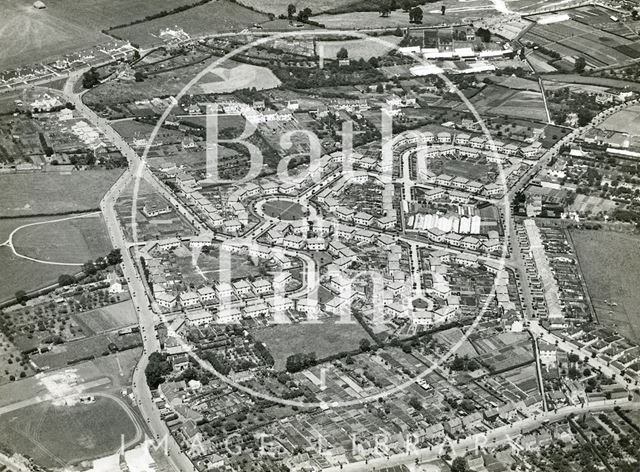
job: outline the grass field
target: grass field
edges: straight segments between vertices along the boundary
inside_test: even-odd
[[[135,324],[137,320],[136,314],[133,306],[130,301],[120,303],[111,305],[87,312],[73,315],[75,321],[84,328],[83,331],[94,334],[118,329]]]
[[[640,136],[640,105],[633,105],[615,113],[606,118],[604,121],[599,127],[606,130],[628,133],[632,139]]]
[[[275,200],[264,203],[262,208],[267,215],[273,218],[280,218],[283,220],[298,220],[304,217],[306,211],[302,205],[294,202],[283,200]]]
[[[323,56],[330,59],[335,59],[338,52],[342,47],[346,48],[349,54],[349,59],[368,59],[372,57],[378,57],[386,54],[397,46],[402,38],[394,36],[386,36],[379,39],[373,39],[369,40],[365,39],[355,39],[340,41],[317,41],[318,52],[322,51]]]
[[[570,231],[588,289],[599,321],[640,343],[640,317],[637,308],[640,304],[640,292],[637,285],[637,276],[640,272],[640,238],[636,235],[606,231]]]
[[[3,426],[0,430],[0,443],[8,449],[33,458],[35,462],[49,468],[58,468],[66,465],[107,455],[116,452],[120,446],[122,434],[125,443],[135,438],[136,431],[135,426],[130,418],[120,405],[110,398],[96,397],[96,402],[89,404],[76,404],[72,406],[55,406],[50,402],[45,402],[31,406],[0,416],[0,422]]]
[[[358,349],[359,341],[363,338],[368,338],[367,334],[355,320],[350,324],[337,324],[326,322],[315,324],[301,324],[275,325],[256,330],[252,333],[256,339],[266,344],[275,361],[275,369],[283,369],[288,356],[297,353],[306,353],[315,352],[318,359],[340,352]]]
[[[85,48],[112,39],[100,33],[102,29],[139,19],[167,8],[167,4],[156,0],[142,0],[133,2],[126,0],[78,0],[71,2],[67,0],[46,0],[47,9],[37,10],[31,6],[33,2],[22,0],[4,0],[2,4],[3,20],[0,24],[0,42],[3,46],[0,50],[0,69],[8,68],[42,61],[57,55],[68,53],[74,50]],[[175,0],[171,2],[171,8],[187,4],[192,4],[195,0]]]
[[[139,24],[113,30],[110,32],[118,37],[146,47],[162,42],[157,36],[162,29],[175,27],[177,25],[187,33],[193,36],[216,33],[239,31],[257,23],[262,23],[269,20],[267,15],[253,11],[238,4],[225,0],[217,0],[185,11]]]
[[[74,172],[70,174],[44,173],[5,175],[0,176],[0,187],[3,191],[3,197],[0,203],[0,217],[13,216],[27,216],[41,214],[49,214],[85,210],[98,208],[101,198],[122,173],[122,169]]]
[[[37,259],[56,262],[73,263],[82,263],[106,254],[112,249],[105,224],[101,216],[95,216],[26,227],[17,231],[14,236],[14,246],[19,253]]]
[[[302,0],[270,0],[266,1],[262,0],[238,0],[238,3],[265,13],[272,13],[277,16],[281,14],[287,14],[287,8],[289,4],[293,4],[300,10],[306,7],[310,7],[314,14],[330,10],[359,2],[359,0],[319,0],[311,4]]]

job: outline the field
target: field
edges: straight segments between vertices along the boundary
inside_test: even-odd
[[[607,213],[616,208],[616,204],[614,201],[595,196],[589,196],[581,194],[577,194],[574,203],[569,208],[570,210],[575,211],[581,214],[597,215],[600,213]]]
[[[607,130],[629,133],[632,145],[637,145],[640,135],[640,105],[633,105],[617,112],[606,118],[599,128]]]
[[[111,39],[101,33],[102,29],[132,21],[160,11],[166,8],[166,3],[149,0],[144,0],[133,2],[125,0],[78,0],[71,2],[67,0],[46,0],[47,9],[37,10],[31,6],[33,2],[21,0],[5,0],[2,5],[3,20],[0,24],[0,43],[4,46],[0,51],[0,69],[4,69],[41,61],[79,49],[86,48]],[[176,0],[171,2],[172,8],[182,5],[194,3],[194,0]]]
[[[2,268],[2,282],[0,285],[0,300],[5,300],[13,297],[16,291],[21,290],[30,290],[46,286],[57,281],[58,276],[63,273],[76,272],[75,270],[65,270],[63,266],[45,265],[29,261],[15,256],[8,247],[0,247],[0,265]]]
[[[121,434],[126,443],[136,438],[136,427],[129,415],[118,403],[107,397],[96,397],[95,402],[90,404],[77,404],[70,406],[55,406],[49,401],[29,406],[0,416],[0,422],[3,426],[0,430],[0,443],[8,449],[33,458],[37,463],[49,468],[62,467],[68,464],[99,457],[116,452],[121,444]]]
[[[238,0],[238,3],[259,11],[266,13],[271,13],[277,16],[281,14],[287,14],[287,8],[289,4],[295,5],[298,10],[310,6],[314,14],[330,10],[359,2],[359,0],[321,0],[311,3],[300,0],[271,0],[267,1],[261,0]]]
[[[636,41],[637,37],[624,23],[616,23],[609,18],[610,12],[601,8],[589,6],[567,10],[571,19],[549,24],[535,24],[523,37],[524,42],[531,42],[558,52],[563,58],[582,56],[586,59],[587,65],[593,67],[599,67],[620,64],[630,60],[640,58],[640,42]],[[534,22],[549,16],[547,15],[537,15],[529,18]]]
[[[342,47],[346,48],[349,54],[349,59],[368,59],[372,57],[378,57],[386,54],[397,46],[401,39],[400,37],[392,36],[386,36],[379,39],[355,39],[340,41],[317,41],[318,52],[325,57],[331,59],[335,59],[338,52]]]
[[[240,31],[256,23],[262,23],[268,21],[268,16],[248,9],[238,4],[225,0],[217,0],[182,12],[127,27],[112,30],[111,33],[118,37],[140,45],[146,48],[162,41],[157,36],[162,29],[175,27],[177,25],[190,35],[195,36],[217,33]]]
[[[74,321],[84,328],[83,332],[90,335],[118,329],[138,323],[135,311],[131,302],[127,301],[120,303],[111,305],[87,312],[73,315]]]
[[[36,259],[54,262],[73,263],[82,263],[106,254],[112,249],[105,224],[101,216],[94,216],[25,227],[16,232],[13,239],[14,246],[19,253]]]
[[[540,93],[526,90],[513,90],[509,88],[491,85],[487,85],[470,100],[481,116],[488,114],[519,118],[524,118],[541,121],[546,121],[547,118],[542,97]],[[458,107],[466,111],[467,105],[463,104]]]
[[[123,170],[115,169],[106,171],[102,170],[75,172],[70,174],[46,173],[40,173],[5,175],[0,176],[0,186],[3,190],[3,197],[0,206],[0,217],[15,216],[28,216],[33,215],[83,211],[98,208],[101,198],[121,174]]]
[[[275,369],[283,369],[288,356],[297,353],[308,353],[315,352],[318,359],[344,351],[348,351],[358,349],[359,341],[364,338],[368,338],[367,334],[355,320],[352,324],[337,324],[326,322],[315,324],[295,324],[275,325],[253,331],[253,335],[257,340],[266,344],[275,361]]]
[[[640,343],[640,317],[636,308],[640,305],[640,292],[637,287],[637,276],[640,272],[640,238],[636,235],[606,231],[593,231],[582,230],[570,232],[576,250],[587,287],[599,321]]]
[[[299,204],[284,200],[275,200],[264,203],[262,209],[267,215],[273,218],[279,218],[283,220],[297,220],[303,218],[306,212],[306,210]]]

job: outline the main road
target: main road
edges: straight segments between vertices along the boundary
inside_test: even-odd
[[[86,106],[82,101],[81,93],[74,93],[74,85],[81,76],[82,70],[70,75],[64,89],[65,96],[76,106],[76,111],[108,137],[128,161],[129,167],[112,186],[99,203],[113,247],[121,249],[122,259],[121,268],[127,280],[132,302],[135,307],[143,341],[143,353],[133,373],[132,388],[137,405],[152,434],[152,440],[159,442],[160,446],[166,448],[169,462],[175,471],[184,472],[191,472],[196,469],[187,456],[183,453],[160,416],[159,410],[155,406],[151,393],[146,383],[145,370],[149,362],[149,354],[160,351],[160,344],[156,336],[155,325],[159,321],[152,309],[152,302],[147,293],[134,258],[135,250],[131,252],[123,230],[118,220],[115,206],[118,198],[136,176],[150,174],[145,163],[140,157],[109,124],[107,120],[101,118]],[[170,193],[152,176],[149,180],[155,188],[164,195]],[[176,199],[172,198],[172,203],[178,203]]]

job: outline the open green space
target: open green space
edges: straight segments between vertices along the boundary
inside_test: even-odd
[[[571,235],[592,303],[599,321],[635,341],[640,343],[640,316],[637,309],[640,304],[640,293],[637,286],[637,274],[640,274],[640,238],[636,235],[609,231],[571,230]]]
[[[265,203],[263,207],[264,213],[273,218],[279,218],[283,220],[297,220],[301,219],[305,216],[306,212],[305,208],[300,204],[286,200],[273,200]]]
[[[126,411],[112,399],[104,397],[96,397],[94,403],[57,406],[50,402],[45,402],[26,407],[0,416],[0,442],[5,448],[33,458],[35,462],[49,468],[57,468],[81,461],[100,457],[116,452],[121,444],[121,434],[125,443],[134,439],[136,435],[136,427]]]
[[[274,368],[279,369],[284,368],[288,356],[298,353],[308,353],[315,352],[318,359],[341,352],[358,349],[360,340],[364,338],[368,339],[368,335],[354,319],[353,323],[343,324],[333,323],[327,321],[315,324],[286,324],[274,325],[261,329],[255,330],[252,334],[257,340],[266,344],[275,361]]]
[[[90,170],[68,174],[52,173],[35,173],[4,175],[0,176],[0,186],[3,190],[3,197],[0,203],[0,217],[12,216],[24,216],[84,211],[98,208],[100,201],[106,192],[122,173],[122,168],[111,170]]]
[[[30,226],[19,229],[14,235],[13,242],[17,252],[23,255],[46,261],[68,263],[82,263],[101,256],[105,256],[112,248],[104,221],[100,215],[92,216]],[[64,266],[60,266],[61,271],[66,268]]]
[[[75,321],[86,329],[90,333],[100,333],[113,330],[118,329],[135,324],[137,320],[136,314],[133,305],[129,300],[118,304],[111,305],[75,315],[73,317]]]

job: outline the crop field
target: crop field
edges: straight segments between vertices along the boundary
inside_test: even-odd
[[[640,58],[640,44],[632,30],[622,23],[613,22],[609,17],[609,13],[599,7],[583,7],[565,11],[570,16],[569,20],[548,24],[534,24],[523,37],[523,41],[529,41],[553,50],[557,52],[563,57],[572,57],[583,56],[590,67],[600,67],[622,63],[629,60]],[[531,21],[536,21],[549,15],[539,15],[530,17]]]
[[[47,9],[39,10],[32,7],[33,2],[21,0],[5,0],[2,4],[3,20],[0,24],[0,44],[4,45],[0,51],[0,68],[8,68],[41,61],[79,49],[86,48],[112,39],[101,33],[102,29],[139,19],[167,8],[167,3],[148,0],[142,0],[133,2],[125,0],[77,0],[72,2],[65,0],[46,0]],[[194,3],[194,0],[176,0],[171,2],[171,8]]]
[[[546,121],[547,118],[541,93],[527,90],[513,90],[509,88],[491,85],[487,85],[470,100],[480,115],[490,114],[495,115],[501,115],[513,118],[524,118],[541,121]],[[467,108],[465,104],[460,104],[457,109],[464,110]]]
[[[28,216],[33,215],[83,211],[98,208],[101,198],[122,173],[122,169],[74,172],[70,174],[46,173],[17,174],[0,176],[0,186],[3,190],[3,197],[0,206],[0,217],[13,216]]]
[[[640,273],[640,239],[637,235],[605,231],[571,230],[571,235],[587,287],[599,321],[635,341],[640,343],[640,316],[637,309],[640,303],[640,293],[636,287],[637,277],[632,276]]]
[[[182,12],[134,25],[112,30],[111,33],[118,37],[140,45],[145,48],[161,42],[158,36],[159,32],[166,28],[172,28],[178,25],[188,34],[194,36],[216,33],[239,31],[251,26],[255,23],[262,23],[268,21],[268,16],[251,10],[233,2],[225,0],[217,0]]]
[[[69,406],[55,406],[49,401],[29,406],[0,416],[0,422],[3,426],[0,430],[0,443],[8,449],[33,458],[38,463],[49,468],[57,468],[84,460],[96,458],[116,452],[121,444],[121,435],[124,435],[125,444],[136,437],[136,427],[129,415],[118,403],[108,397],[96,397],[95,402],[88,404],[79,403]]]
[[[131,302],[128,301],[120,303],[111,305],[87,312],[73,315],[74,321],[84,328],[82,331],[90,335],[118,329],[138,323],[135,311]]]
[[[13,241],[17,251],[21,254],[41,260],[68,263],[82,263],[106,254],[112,249],[105,224],[101,216],[97,215],[88,217],[48,223],[22,228],[15,233]]]
[[[308,353],[315,352],[318,359],[340,352],[358,349],[360,340],[364,338],[369,339],[368,335],[354,319],[354,323],[344,324],[338,324],[326,322],[315,324],[289,324],[275,325],[256,330],[252,333],[255,339],[266,344],[274,359],[276,369],[284,369],[287,357],[296,353]]]

